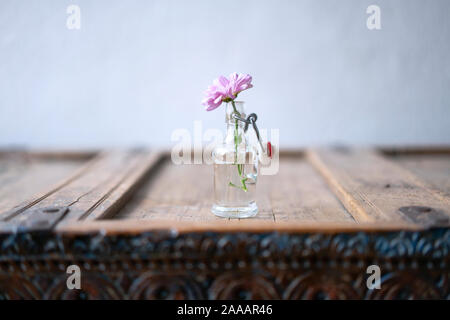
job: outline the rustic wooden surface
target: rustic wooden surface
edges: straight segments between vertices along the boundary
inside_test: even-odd
[[[211,213],[213,168],[205,165],[173,165],[167,153],[147,150],[114,150],[95,153],[52,153],[0,152],[0,298],[53,299],[89,298],[100,299],[228,298],[305,299],[327,298],[331,299],[362,298],[367,299],[450,298],[450,189],[450,154],[449,150],[384,150],[335,148],[282,152],[277,176],[259,176],[256,200],[260,210],[256,218],[239,220],[218,218]],[[83,270],[82,290],[67,290],[65,267],[77,263]],[[378,264],[383,271],[382,290],[369,290],[366,286],[366,266]]]
[[[445,224],[448,219],[450,202],[448,198],[426,187],[422,181],[407,170],[371,150],[322,150],[310,152],[311,161],[323,175],[344,205],[357,221],[365,222],[380,221],[408,221],[419,224],[440,224],[443,218]],[[418,214],[410,213],[409,207],[423,207],[431,209]]]
[[[57,185],[26,201],[0,214],[3,219],[0,228],[6,229],[18,226],[25,226],[32,230],[34,226],[52,228],[57,224],[64,225],[71,222],[103,218],[124,204],[144,176],[161,157],[160,153],[152,153],[145,151],[133,150],[131,151],[114,151],[104,152],[91,159],[75,172],[64,179]]]
[[[281,155],[278,175],[272,176],[260,176],[257,186],[257,203],[260,211],[255,218],[236,221],[215,217],[210,211],[213,198],[212,165],[173,165],[167,153],[142,150],[118,150],[106,151],[75,160],[73,155],[65,158],[60,155],[51,161],[50,155],[36,157],[4,153],[0,160],[0,179],[3,183],[0,189],[0,228],[8,230],[17,226],[42,229],[55,227],[60,230],[88,228],[89,224],[113,226],[120,221],[131,220],[127,225],[151,226],[166,226],[186,230],[191,224],[197,230],[232,228],[255,230],[259,225],[262,231],[295,229],[308,225],[329,229],[333,226],[347,228],[358,225],[373,229],[397,226],[404,228],[439,226],[447,226],[450,217],[449,208],[450,153],[384,153],[373,150],[336,148],[309,150],[302,152],[285,152]],[[113,223],[102,223],[107,218]]]
[[[425,182],[429,184],[429,187],[437,192],[441,192],[447,199],[450,195],[450,154],[441,154],[429,156],[423,155],[401,155],[390,158],[403,167],[410,171]]]
[[[260,176],[257,185],[257,201],[259,212],[255,219],[273,222],[282,221],[303,221],[354,222],[353,218],[340,203],[327,186],[326,183],[302,155],[286,156],[281,160],[279,173],[274,176]],[[132,203],[126,206],[115,218],[120,219],[163,220],[171,219],[181,222],[191,222],[214,221],[221,223],[227,221],[214,216],[210,211],[213,198],[213,167],[206,165],[175,165],[166,160],[159,172],[142,187],[135,196]]]
[[[51,157],[39,156],[35,157],[18,152],[12,152],[10,153],[0,153],[0,213],[4,212],[14,207],[31,198],[38,193],[47,190],[64,179],[82,166],[86,158],[72,158],[68,157],[63,160],[50,156]]]

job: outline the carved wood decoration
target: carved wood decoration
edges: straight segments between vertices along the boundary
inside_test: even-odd
[[[0,246],[2,254],[0,265],[0,297],[4,299],[412,299],[450,299],[449,274],[450,230],[444,228],[415,232],[345,233],[337,234],[227,233],[194,233],[178,235],[167,232],[154,232],[135,235],[104,235],[100,233],[74,236],[53,234],[44,232],[6,234],[0,235]],[[68,290],[66,284],[66,267],[72,264],[79,265],[82,271],[81,290]],[[381,289],[368,290],[366,283],[367,278],[366,267],[373,264],[379,265],[382,273]]]

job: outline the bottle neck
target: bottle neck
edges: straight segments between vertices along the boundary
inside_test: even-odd
[[[227,102],[226,105],[226,114],[225,121],[227,124],[234,124],[238,121],[238,125],[243,125],[244,123],[235,119],[233,116],[236,114],[241,118],[245,118],[246,116],[244,106],[244,102],[240,101],[236,101],[232,102]]]
[[[246,118],[244,107],[244,102],[240,101],[235,101],[233,106],[233,102],[226,103],[226,123],[227,127],[226,140],[227,143],[234,143],[234,139],[236,135],[244,137],[244,122],[238,120],[233,117],[236,113],[241,118]],[[244,138],[241,140],[244,141]]]

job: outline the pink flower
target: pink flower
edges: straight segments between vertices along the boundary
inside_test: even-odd
[[[213,81],[213,85],[209,86],[205,93],[205,98],[201,103],[207,107],[206,111],[210,111],[215,109],[220,106],[223,101],[227,102],[235,99],[240,92],[253,87],[251,83],[252,79],[250,75],[246,74],[242,74],[232,73],[228,78],[221,76]]]
[[[253,87],[251,83],[252,79],[251,75],[245,74],[240,74],[234,73],[230,75],[229,82],[230,92],[233,100],[240,92]]]
[[[203,105],[208,106],[207,111],[211,111],[220,106],[223,100],[227,98],[227,92],[229,84],[229,80],[223,76],[221,76],[213,81],[213,85],[209,86],[205,93],[206,97],[202,102]]]

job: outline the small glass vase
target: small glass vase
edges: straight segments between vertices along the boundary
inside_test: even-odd
[[[245,118],[244,102],[240,101],[226,103],[226,123],[227,129],[225,138],[222,144],[216,146],[213,151],[212,156],[214,167],[214,203],[211,210],[217,216],[228,218],[247,218],[255,216],[258,210],[255,200],[256,187],[258,172],[258,160],[256,146],[249,145],[248,138],[244,130],[244,122],[237,120],[233,117],[236,113],[240,118]]]

